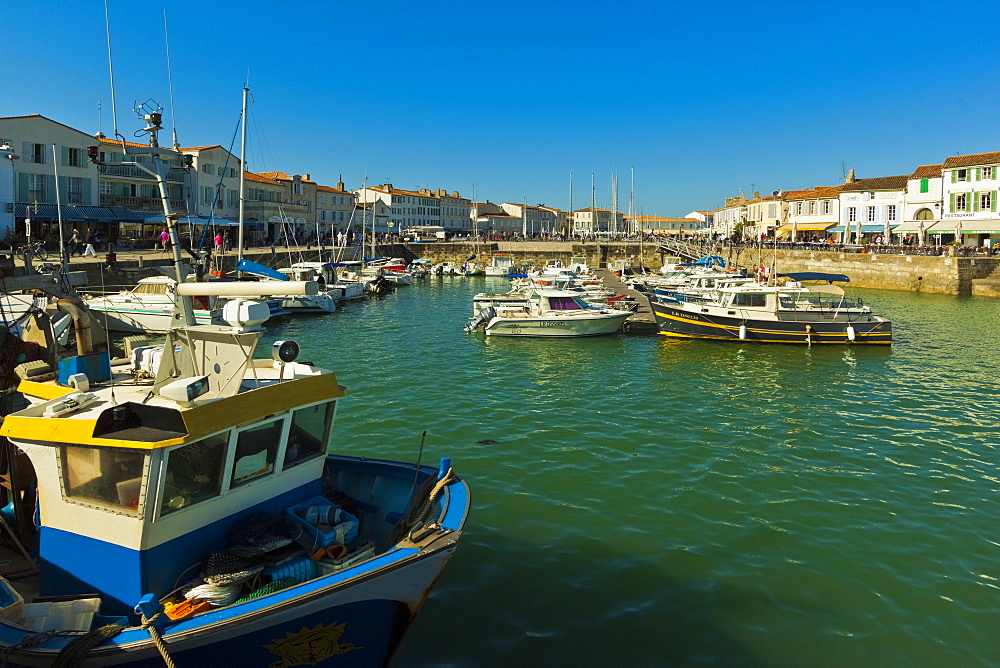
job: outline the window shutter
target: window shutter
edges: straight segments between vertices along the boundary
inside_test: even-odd
[[[950,197],[950,212],[953,213],[955,212],[955,204],[956,194],[951,192]]]
[[[979,211],[979,201],[977,192],[970,193],[972,198],[972,202],[971,211],[975,212]]]
[[[82,187],[81,200],[83,205],[91,205],[92,178],[82,178]]]
[[[953,183],[957,183],[957,170],[953,170],[951,173],[951,182]]]
[[[47,203],[51,203],[55,201],[55,175],[46,175],[46,189],[45,198]]]
[[[980,176],[981,174],[981,169],[979,168],[974,168],[974,180],[977,181],[981,180]]]
[[[18,174],[18,201],[24,203],[28,203],[29,197],[29,174],[22,172]]]
[[[919,193],[927,193],[929,189],[929,179],[921,179],[920,184],[920,188]]]
[[[993,212],[997,212],[997,199],[998,191],[992,191],[991,196],[990,203],[991,201],[991,206],[990,210]]]
[[[21,159],[25,162],[33,162],[32,158],[33,154],[32,144],[26,141],[22,143]]]
[[[61,159],[60,164],[64,166],[69,166],[69,147],[65,146],[61,146]]]
[[[59,175],[58,179],[59,195],[59,203],[64,204],[69,203],[68,192],[68,177]]]

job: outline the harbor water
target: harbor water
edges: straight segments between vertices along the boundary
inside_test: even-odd
[[[1000,663],[997,622],[1000,617],[997,422],[1000,411],[1000,357],[996,345],[1000,300],[850,289],[894,323],[892,348],[775,346],[616,336],[576,340],[490,339],[463,331],[475,291],[505,289],[503,278],[434,277],[381,299],[349,304],[327,317],[293,319],[267,329],[266,339],[293,338],[302,345],[304,359],[335,370],[351,393],[340,405],[331,451],[414,461],[425,430],[424,464],[446,455],[473,489],[473,509],[462,542],[396,656],[395,666],[755,665],[995,665]]]

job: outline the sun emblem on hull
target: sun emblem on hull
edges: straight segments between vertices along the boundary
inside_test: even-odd
[[[275,641],[263,647],[282,659],[272,664],[270,668],[289,668],[297,666],[312,666],[332,656],[364,648],[349,643],[341,644],[339,641],[345,630],[346,622],[339,624],[335,622],[328,625],[319,624],[313,629],[303,627],[298,633],[288,633],[284,639]]]

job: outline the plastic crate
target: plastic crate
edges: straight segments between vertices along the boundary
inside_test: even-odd
[[[317,574],[316,564],[307,557],[303,556],[286,562],[278,566],[266,568],[262,571],[262,574],[269,577],[271,582],[286,579],[293,580],[297,583],[302,583],[315,578]]]
[[[95,614],[100,609],[101,598],[86,598],[68,601],[48,602],[24,604],[22,611],[23,626],[36,631],[89,631]]]
[[[319,576],[326,575],[354,566],[375,557],[374,545],[371,541],[367,541],[344,556],[336,560],[322,559],[316,562],[316,566]]]
[[[310,553],[310,548],[328,547],[337,544],[348,544],[357,539],[359,526],[358,518],[333,504],[323,497],[314,497],[288,508],[285,512],[295,525],[302,528],[306,535],[298,540]],[[333,520],[328,522],[318,521],[311,522],[307,520],[313,515],[309,510],[315,507],[318,511],[318,515],[326,521],[333,516]],[[342,539],[338,540],[338,535],[342,535]]]

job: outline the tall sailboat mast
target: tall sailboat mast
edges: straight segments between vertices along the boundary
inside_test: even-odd
[[[245,197],[245,182],[246,164],[245,160],[246,152],[246,124],[247,102],[248,89],[245,84],[243,88],[242,100],[241,123],[241,144],[239,194],[238,235],[238,241],[237,262],[242,261],[243,257],[244,241]]]

